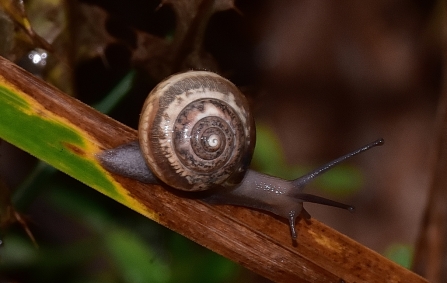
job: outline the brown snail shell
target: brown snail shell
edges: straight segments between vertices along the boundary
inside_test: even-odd
[[[222,77],[214,73],[203,71],[191,71],[174,75],[161,82],[149,95],[144,104],[139,123],[139,136],[140,146],[148,165],[153,173],[162,181],[177,189],[189,191],[201,191],[218,185],[226,187],[239,183],[243,177],[250,163],[255,144],[255,131],[254,120],[249,109],[247,100],[234,84]]]

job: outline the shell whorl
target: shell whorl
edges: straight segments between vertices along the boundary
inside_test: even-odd
[[[216,186],[232,186],[241,180],[251,160],[255,142],[255,135],[254,122],[249,110],[247,101],[234,84],[214,73],[203,71],[191,71],[171,76],[163,81],[152,90],[143,107],[140,119],[139,130],[140,145],[148,165],[159,179],[169,185],[178,189],[189,191],[200,191]]]

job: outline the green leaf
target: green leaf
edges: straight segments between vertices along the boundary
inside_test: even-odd
[[[181,235],[175,234],[171,238],[169,251],[170,249],[173,254],[173,263],[172,270],[176,270],[172,273],[173,276],[170,282],[205,282],[209,283],[218,282],[235,282],[240,267],[233,262],[215,253],[209,252],[204,248],[188,240]]]
[[[315,181],[315,185],[323,191],[327,193],[335,196],[344,197],[349,196],[357,192],[362,187],[363,183],[363,175],[360,170],[352,166],[344,164],[340,164],[335,167],[330,169],[329,171],[318,177]]]
[[[284,163],[284,156],[280,142],[275,133],[267,126],[259,122],[256,127],[256,134],[257,138],[255,151],[253,157],[253,161],[257,168],[261,171],[267,174],[271,174],[278,173],[278,167],[283,167]]]
[[[0,126],[1,137],[11,143],[29,152],[60,170],[97,188],[107,191],[107,194],[119,201],[126,202],[122,195],[118,192],[116,187],[110,179],[106,176],[104,171],[94,158],[94,151],[99,150],[93,148],[91,142],[86,141],[87,135],[79,129],[56,116],[50,116],[51,114],[30,98],[26,99],[17,92],[4,86],[0,86],[0,110],[2,122]]]
[[[391,245],[385,250],[384,256],[391,260],[404,267],[409,269],[411,266],[414,250],[412,246],[410,245],[400,243],[396,243]]]
[[[104,243],[108,250],[111,258],[115,263],[116,268],[122,273],[126,282],[138,283],[155,282],[153,283],[164,282],[168,282],[171,275],[168,267],[157,258],[157,256],[149,246],[140,238],[134,234],[126,230],[115,227],[106,234]]]
[[[266,174],[290,180],[295,179],[322,165],[320,164],[313,167],[300,165],[293,165],[287,164],[280,141],[273,130],[265,124],[259,123],[257,126],[257,141],[252,163],[256,169]],[[326,172],[311,182],[310,186],[316,187],[321,190],[329,194],[336,196],[343,197],[351,195],[360,189],[363,183],[363,176],[357,168],[344,164],[340,164]]]

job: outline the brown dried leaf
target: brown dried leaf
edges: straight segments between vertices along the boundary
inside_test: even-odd
[[[25,8],[23,1],[17,0],[0,0],[0,6],[5,13],[9,15],[16,25],[23,29],[36,46],[40,47],[47,50],[51,51],[52,49],[51,45],[43,38],[36,33],[32,27],[26,13]]]
[[[14,37],[14,24],[10,18],[4,11],[0,10],[0,36],[2,39],[0,42],[0,55],[9,59],[11,58],[11,51],[13,50],[14,42],[15,42]]]
[[[143,65],[151,76],[156,79],[161,79],[173,73],[190,69],[205,69],[218,70],[217,64],[212,56],[203,50],[203,43],[205,31],[209,21],[212,15],[217,12],[235,8],[233,0],[224,0],[220,1],[210,0],[196,0],[192,1],[184,0],[163,0],[160,6],[167,5],[172,7],[177,18],[174,36],[172,40],[163,39],[140,32],[137,33],[138,42],[138,46],[133,55],[133,61],[137,64]]]
[[[59,20],[53,23],[58,24],[62,27],[58,32],[47,23],[48,28],[46,31],[49,37],[54,37],[53,47],[54,45],[55,55],[47,67],[45,74],[45,80],[50,82],[66,93],[73,94],[73,72],[78,62],[90,59],[98,56],[104,60],[104,64],[108,65],[105,58],[104,51],[109,44],[116,42],[116,40],[108,34],[105,27],[108,16],[106,12],[100,7],[83,4],[71,3],[66,4],[71,6],[66,10],[68,14],[57,16]],[[35,18],[42,18],[44,15],[36,15]],[[39,13],[39,9],[35,9],[37,14]],[[59,4],[63,5],[63,0]],[[59,6],[59,11],[63,8]]]
[[[106,24],[109,16],[105,10],[97,6],[94,6],[83,4],[78,5],[78,11],[75,19],[72,25],[75,29],[74,31],[76,35],[76,41],[77,51],[76,58],[79,60],[84,60],[88,58],[99,56],[104,59],[104,51],[109,44],[116,43],[116,39],[109,35],[106,29]]]
[[[4,231],[8,229],[10,225],[15,223],[19,223],[25,231],[37,249],[38,245],[27,223],[21,214],[16,211],[13,206],[11,202],[11,196],[10,191],[7,185],[0,178],[0,231]]]

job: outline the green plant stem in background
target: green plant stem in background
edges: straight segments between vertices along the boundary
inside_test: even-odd
[[[131,90],[133,85],[134,80],[136,76],[136,71],[132,70],[107,94],[103,100],[96,104],[92,105],[94,108],[103,113],[106,114],[110,113]]]

